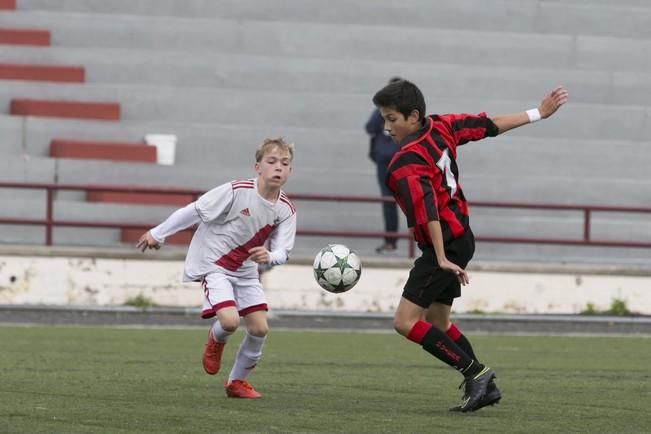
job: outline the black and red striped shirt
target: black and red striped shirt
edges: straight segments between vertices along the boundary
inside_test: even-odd
[[[463,114],[432,115],[424,118],[422,128],[404,139],[400,149],[394,156],[389,165],[386,181],[398,204],[407,217],[408,226],[414,230],[415,240],[420,244],[433,245],[427,227],[427,222],[440,220],[444,243],[460,237],[469,226],[468,209],[467,203],[459,182],[459,171],[456,163],[457,146],[489,136],[496,136],[499,132],[497,126],[483,112],[477,115]]]

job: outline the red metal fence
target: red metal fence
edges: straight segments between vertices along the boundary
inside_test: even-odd
[[[41,183],[18,183],[0,182],[0,188],[33,189],[46,190],[46,214],[44,219],[32,219],[0,218],[0,224],[30,225],[45,226],[45,245],[52,245],[52,233],[54,227],[66,227],[144,229],[152,226],[155,222],[150,225],[111,222],[72,220],[59,220],[54,218],[53,213],[54,191],[111,192],[170,194],[183,194],[198,197],[203,191],[180,189],[127,186],[59,184]],[[477,241],[507,243],[551,244],[562,245],[615,247],[651,248],[651,242],[623,240],[594,240],[591,235],[591,221],[593,212],[618,213],[651,214],[651,208],[581,205],[535,204],[500,202],[472,202],[471,207],[544,210],[551,211],[574,211],[581,212],[583,217],[583,233],[581,239],[573,239],[525,237],[477,236]],[[358,238],[382,238],[386,236],[409,240],[409,255],[413,258],[415,251],[414,241],[409,232],[402,232],[397,234],[374,231],[335,231],[302,229],[296,233],[300,236],[332,236]],[[378,203],[392,199],[368,196],[305,194],[289,194],[292,201],[317,201],[365,203]]]

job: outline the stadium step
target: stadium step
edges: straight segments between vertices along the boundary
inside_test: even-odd
[[[54,117],[65,118],[90,119],[116,121],[120,119],[120,103],[114,103],[87,102],[77,101],[45,100],[12,98],[10,104],[10,114],[24,116]]]
[[[185,230],[169,237],[165,240],[165,244],[184,245],[189,244],[195,231],[189,230]],[[122,229],[121,234],[121,242],[126,243],[133,244],[137,243],[144,230],[140,229]]]
[[[0,10],[15,10],[16,8],[16,0],[0,0]]]
[[[160,17],[177,19],[228,19],[243,22],[285,22],[293,24],[308,23],[314,27],[332,24],[342,24],[350,26],[404,26],[409,29],[421,27],[447,29],[470,28],[499,32],[536,32],[540,33],[632,35],[649,35],[649,2],[642,0],[629,0],[614,2],[598,0],[548,1],[520,1],[496,2],[487,8],[483,0],[472,0],[441,2],[416,1],[398,8],[392,0],[332,0],[318,8],[318,13],[312,13],[303,0],[277,0],[272,2],[229,0],[210,2],[203,0],[187,0],[180,8],[176,2],[155,0],[140,0],[134,5],[128,1],[96,2],[65,2],[65,6],[50,0],[30,0],[21,5],[21,9],[31,12],[42,12],[74,13],[81,18],[90,14],[106,16],[106,21],[112,21],[114,17],[126,16],[139,22]]]
[[[40,81],[74,83],[83,83],[85,80],[85,68],[80,66],[69,66],[13,64],[0,63],[0,79],[11,80]]]
[[[123,192],[89,191],[86,195],[86,201],[91,202],[120,203],[138,204],[141,205],[173,205],[182,206],[194,201],[194,196],[187,194],[167,194],[149,193]]]
[[[107,142],[74,140],[64,139],[53,139],[50,143],[50,156],[56,158],[64,158],[87,159],[119,161],[126,161],[156,163],[157,159],[157,147],[138,143]]]
[[[51,40],[50,32],[46,30],[34,29],[22,29],[0,28],[0,44],[11,45],[45,46],[50,46]]]
[[[605,66],[616,70],[649,69],[648,56],[640,56],[639,52],[646,52],[649,42],[638,35],[624,40],[614,35],[582,35],[550,33],[483,30],[467,23],[451,28],[439,28],[430,21],[423,27],[409,27],[398,32],[399,27],[369,25],[353,25],[341,23],[323,24],[291,20],[269,21],[226,19],[174,19],[150,16],[111,15],[59,12],[25,11],[21,10],[4,19],[0,15],[0,26],[37,26],[57,29],[57,46],[100,48],[122,48],[193,52],[207,50],[225,57],[234,54],[252,54],[284,57],[289,56],[347,59],[387,60],[385,46],[392,46],[391,57],[394,62],[408,63],[418,59],[431,59],[435,62],[441,62],[470,65],[519,66],[546,68],[601,68]],[[504,50],[494,50],[494,46],[502,46]],[[296,40],[295,34],[301,34],[300,42]]]

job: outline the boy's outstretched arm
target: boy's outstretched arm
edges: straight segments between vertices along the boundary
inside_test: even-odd
[[[202,221],[195,207],[195,201],[185,207],[179,209],[172,214],[162,223],[141,235],[136,247],[144,252],[147,249],[159,249],[165,238]]]
[[[524,112],[493,116],[489,117],[498,128],[500,134],[507,131],[538,120],[547,118],[556,112],[561,106],[567,102],[568,98],[568,93],[566,89],[560,86],[553,90],[546,96],[543,99],[538,107]]]

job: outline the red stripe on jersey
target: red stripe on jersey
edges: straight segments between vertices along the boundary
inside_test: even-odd
[[[446,222],[452,234],[455,239],[459,237],[464,233],[465,229],[463,225],[459,221],[453,211],[448,207],[444,208],[440,212],[441,219]]]
[[[293,215],[296,212],[292,202],[289,200],[287,196],[282,193],[281,192],[280,199],[283,203],[287,204]]]
[[[461,145],[471,141],[478,140],[488,136],[494,136],[499,132],[492,121],[487,117],[485,111],[476,115],[464,114],[455,114],[439,115],[438,119],[447,124],[454,136],[453,142],[456,142],[455,145]],[[442,131],[442,128],[436,128]]]
[[[420,181],[420,178],[411,177],[406,179],[409,190],[412,204],[413,204],[413,211],[416,225],[425,224],[430,220],[427,214],[425,204],[425,194]]]
[[[233,272],[240,268],[250,255],[249,250],[254,247],[262,246],[265,242],[275,227],[271,225],[267,225],[262,228],[249,240],[244,244],[233,249],[228,253],[214,262],[225,269]]]
[[[439,158],[443,155],[443,151],[437,146],[434,140],[431,136],[432,135],[428,135],[425,139],[431,146],[436,152],[438,154]]]
[[[466,129],[460,130],[459,134],[460,140],[466,141],[470,141],[479,140],[485,137],[486,129],[484,128],[464,128]]]
[[[234,190],[244,188],[251,189],[255,188],[254,182],[250,181],[232,181],[231,183],[233,191]]]
[[[268,306],[266,303],[262,303],[264,304],[261,304],[250,306],[239,311],[239,317],[243,317],[257,311],[268,311]]]
[[[412,176],[424,176],[428,177],[432,175],[432,168],[424,165],[411,165],[407,166],[404,166],[393,171],[389,180],[394,182],[399,179]]]

